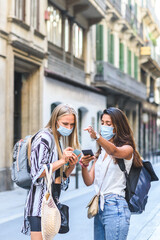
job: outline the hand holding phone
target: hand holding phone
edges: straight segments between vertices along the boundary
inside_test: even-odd
[[[90,149],[85,149],[87,150],[82,150],[83,154],[86,156],[87,155],[94,156],[93,151]]]
[[[80,156],[81,152],[79,149],[75,149],[73,152],[76,156],[80,155],[78,158],[78,162],[80,160],[81,156],[81,154]],[[71,164],[73,164],[72,157],[66,165],[68,166],[70,161]]]
[[[72,152],[74,153],[78,156],[81,152],[79,149],[76,149]]]
[[[78,162],[80,160],[81,156],[81,151],[78,149],[76,149],[72,152],[78,156],[79,154],[80,156],[78,158]]]
[[[87,167],[89,165],[90,161],[92,161],[94,159],[94,155],[92,150],[90,149],[85,149],[87,150],[82,150],[82,152],[84,156],[83,155],[80,162],[79,162],[82,167]]]

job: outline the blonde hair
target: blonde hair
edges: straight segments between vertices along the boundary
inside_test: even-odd
[[[67,137],[62,136],[63,142],[65,143],[65,147],[71,147],[75,149],[76,149],[80,148],[78,139],[77,130],[77,114],[73,107],[67,104],[59,104],[53,111],[50,119],[46,127],[48,127],[52,129],[52,133],[53,133],[59,156],[60,159],[62,155],[62,151],[59,142],[57,129],[56,124],[57,126],[57,122],[61,117],[71,114],[75,115],[74,116],[74,128],[72,134]]]

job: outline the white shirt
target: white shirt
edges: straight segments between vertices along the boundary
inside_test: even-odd
[[[99,156],[96,162],[95,167],[95,172],[94,187],[97,195],[99,192],[99,190],[101,186],[100,196],[100,206],[102,211],[104,207],[104,195],[111,194],[117,194],[122,196],[125,197],[126,180],[125,177],[124,172],[121,171],[118,164],[115,163],[113,158],[109,154],[104,160],[104,157],[106,153],[106,151],[102,148],[101,154]],[[127,172],[129,173],[133,160],[133,154],[132,157],[130,160],[124,160]],[[107,172],[107,174],[106,171],[108,165],[109,163],[109,166]],[[102,180],[103,181],[103,185],[102,182]],[[102,184],[102,188],[101,185],[101,183]]]

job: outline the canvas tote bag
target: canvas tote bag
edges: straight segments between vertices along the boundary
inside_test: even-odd
[[[46,176],[45,179],[47,188],[42,201],[41,216],[41,224],[42,234],[43,240],[52,240],[54,237],[59,231],[61,224],[61,216],[59,211],[53,199],[51,191],[52,177],[52,168],[50,165],[50,169],[48,173],[48,167],[45,165]]]

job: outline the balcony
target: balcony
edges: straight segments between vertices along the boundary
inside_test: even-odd
[[[122,72],[118,69],[112,65],[107,62],[100,61],[96,61],[96,74],[94,78],[94,86],[107,89],[111,92],[109,93],[116,92],[125,95],[137,100],[146,100],[147,96],[146,86],[142,83],[138,82],[133,78],[126,74]]]
[[[85,75],[84,70],[81,69],[81,65],[80,68],[79,68],[64,61],[52,55],[49,55],[48,62],[48,70],[54,74],[61,77],[69,79],[74,82],[79,82],[77,83],[85,84]],[[75,65],[75,61],[74,59],[74,63]]]
[[[106,10],[106,1],[104,0],[95,0],[95,2],[96,2],[99,7],[100,5],[100,8],[103,9],[101,10],[105,12]]]
[[[133,10],[132,4],[130,7],[128,4],[124,3],[122,3],[122,19],[123,19],[121,23],[123,24],[123,30],[128,32],[132,38],[138,38],[136,39],[142,43],[143,43],[143,26],[138,20]]]
[[[120,14],[121,14],[121,0],[108,0],[109,3],[112,7],[114,9]]]
[[[146,0],[145,3],[143,0],[142,10],[142,14],[143,18],[148,26],[149,26],[151,32],[154,37],[157,38],[160,36],[160,22],[155,13],[155,11],[152,5],[150,0]]]
[[[155,47],[151,45],[152,46],[149,46],[141,47],[141,65],[149,71],[157,78],[159,78],[160,76],[160,55],[156,53]]]
[[[107,11],[107,16],[108,20],[113,21],[118,20],[117,22],[119,25],[122,32],[126,32],[127,33],[129,37],[128,39],[137,39],[137,42],[141,42],[139,43],[143,44],[143,25],[138,21],[133,9],[133,7],[121,1],[115,0],[108,0],[108,5],[109,9]]]
[[[132,20],[131,7],[130,9],[129,5],[125,4],[125,9],[124,16],[126,20],[129,24],[132,24]]]
[[[104,0],[67,0],[67,9],[71,7],[73,8],[73,14],[74,18],[77,18],[77,22],[79,21],[77,17],[77,15],[81,14],[83,17],[84,18],[88,21],[89,25],[90,26],[99,22],[105,17],[106,9],[106,1]],[[59,7],[60,5],[60,0],[59,2]]]

